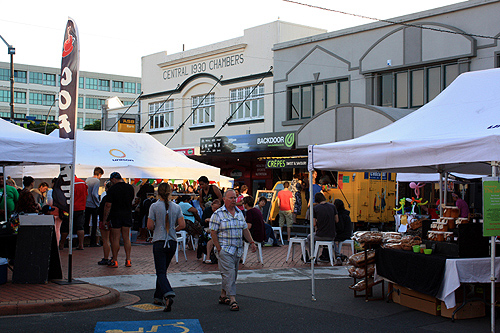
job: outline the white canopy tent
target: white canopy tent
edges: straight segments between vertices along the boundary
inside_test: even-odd
[[[426,174],[412,173],[397,173],[396,180],[398,182],[439,182],[440,175],[436,173],[429,174],[425,173]],[[475,179],[479,179],[485,176],[485,175],[462,174],[460,173],[450,173],[450,176],[457,178],[465,179],[470,180]]]
[[[500,161],[500,68],[462,74],[440,94],[435,99],[409,115],[379,130],[351,140],[309,147],[308,169],[359,171],[374,171],[433,173],[458,172],[476,174],[492,174],[496,177],[496,164],[489,162]],[[492,247],[491,256],[492,290],[494,290],[495,274],[495,247]],[[492,291],[492,328],[494,328],[494,303],[495,295]],[[492,245],[495,237],[491,237]]]
[[[6,165],[31,164],[44,164],[49,163],[72,164],[73,144],[70,140],[66,140],[55,137],[50,137],[21,127],[4,120],[0,118],[0,165],[3,167],[2,172],[7,170]],[[5,215],[0,218],[7,220],[7,200],[4,200]],[[6,193],[6,186],[4,181],[4,186],[3,193]],[[4,172],[4,178],[7,172]]]
[[[331,170],[362,171],[375,170],[379,171],[431,173],[442,172],[458,172],[474,174],[490,174],[491,168],[489,161],[500,160],[500,68],[482,71],[472,72],[462,74],[436,98],[413,113],[383,128],[355,139],[309,147],[309,168]]]
[[[68,164],[72,164],[72,141],[61,139],[58,137],[52,137],[29,130],[4,120],[0,118],[0,164],[45,164],[49,163]]]
[[[166,147],[148,134],[99,131],[78,131],[76,146],[76,175],[83,178],[93,176],[93,170],[97,165],[103,168],[106,176],[115,171],[119,172],[124,178],[174,179],[197,179],[203,175],[214,181],[220,181],[220,169],[215,167],[193,160]],[[7,173],[14,178],[30,175],[37,178],[50,178],[59,175],[59,165],[53,165],[37,168],[32,166],[14,167],[7,168]],[[58,136],[57,132],[52,132],[49,137]]]

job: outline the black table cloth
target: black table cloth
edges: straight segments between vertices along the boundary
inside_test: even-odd
[[[431,296],[436,296],[443,280],[445,269],[446,257],[437,255],[428,255],[407,251],[379,248],[376,252],[376,267],[378,275],[400,285]]]

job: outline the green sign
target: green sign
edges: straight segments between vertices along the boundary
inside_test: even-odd
[[[343,183],[349,183],[350,177],[348,176],[343,176],[343,180],[342,178]]]
[[[483,179],[483,236],[500,236],[500,178],[496,177],[488,177]]]

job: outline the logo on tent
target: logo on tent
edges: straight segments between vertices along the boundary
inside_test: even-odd
[[[126,159],[126,154],[122,151],[118,149],[111,149],[109,152],[111,156],[116,157],[111,161],[128,161],[132,162],[135,160],[131,159]]]
[[[125,158],[126,156],[126,154],[122,151],[118,149],[112,149],[108,152],[114,157],[119,158]]]

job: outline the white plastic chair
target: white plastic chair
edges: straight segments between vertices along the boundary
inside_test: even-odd
[[[183,246],[182,247],[185,258],[186,262],[187,261],[186,250],[186,244],[187,232],[183,230],[177,232],[177,246],[175,254],[176,263],[178,263],[178,257],[179,247]]]
[[[251,244],[244,242],[244,251],[242,260],[242,264],[244,265],[247,257],[249,245]],[[258,247],[258,251],[260,259],[260,263],[263,265],[262,247],[262,244],[260,243],[256,243],[257,247]],[[258,260],[259,262],[259,259]]]
[[[297,237],[293,237],[292,239],[291,237],[288,246],[288,250],[286,262],[288,262],[290,254],[291,251],[292,255],[292,262],[294,255],[293,244],[300,244],[302,252],[302,254],[304,262],[306,262],[306,251],[305,253],[306,238]]]
[[[282,228],[280,227],[272,227],[272,229],[276,236],[279,233],[281,243],[282,243],[283,246],[284,244],[284,242],[282,232]]]
[[[333,259],[335,254],[333,250],[334,242],[335,241],[315,241],[315,245],[314,256],[317,260],[318,256],[319,246],[326,246],[328,247],[330,262],[332,266],[334,266],[334,262]]]
[[[351,245],[351,255],[354,254],[355,254],[355,249],[354,240],[350,239],[348,239],[342,242],[338,242],[338,252],[341,253],[342,247],[343,244],[346,243]]]

